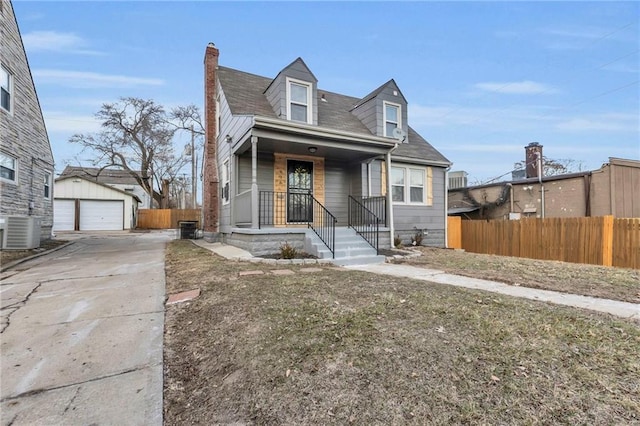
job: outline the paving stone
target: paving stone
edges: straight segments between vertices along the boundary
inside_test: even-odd
[[[247,276],[256,275],[260,275],[264,274],[264,272],[260,270],[254,270],[250,271],[241,271],[239,272],[239,276]]]
[[[199,296],[200,294],[200,289],[193,290],[170,295],[166,303],[168,305],[170,305],[191,300]]]

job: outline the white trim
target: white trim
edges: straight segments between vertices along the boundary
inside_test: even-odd
[[[293,121],[301,122],[302,123],[313,124],[313,106],[312,87],[312,83],[287,77],[286,78],[286,109],[287,119]],[[306,87],[307,91],[307,104],[305,105],[301,103],[292,101],[291,98],[291,85],[294,84]],[[294,103],[297,105],[304,105],[307,109],[307,121],[292,120],[291,115],[291,104]]]
[[[48,200],[52,199],[52,172],[48,171],[44,171],[43,193],[43,197]],[[48,195],[45,193],[44,188],[48,188]]]
[[[231,166],[230,161],[230,157],[227,157],[222,164],[222,176],[221,183],[222,197],[223,205],[226,205],[230,203],[231,197],[230,190],[231,192],[230,183],[230,176],[231,172],[230,168]],[[227,187],[227,191],[226,198],[224,195],[225,187]]]
[[[428,177],[427,168],[423,167],[417,167],[413,165],[397,164],[391,164],[389,178],[391,190],[393,190],[393,186],[402,186],[393,184],[391,178],[393,169],[402,169],[404,177],[403,196],[404,201],[393,201],[393,193],[391,197],[393,205],[405,205],[424,206],[428,205],[427,200],[428,200],[427,191],[429,186],[428,183]],[[422,173],[423,177],[423,198],[421,202],[411,202],[411,171],[418,171]]]
[[[0,176],[0,181],[12,184],[17,184],[18,182],[18,172],[19,174],[18,165],[18,159],[12,155],[7,154],[3,152],[0,152],[0,155],[13,160],[14,164],[13,170],[14,174],[14,179],[10,179],[6,178]]]
[[[9,109],[5,109],[0,102],[0,110],[1,110],[11,115],[13,115],[14,108],[15,86],[14,87],[15,82],[14,75],[4,65],[0,65],[1,70],[6,73],[8,77],[8,86],[7,90],[9,95]]]
[[[402,106],[399,104],[387,101],[383,101],[383,133],[382,131],[384,137],[393,137],[393,135],[388,135],[386,131],[387,125],[386,127],[387,121],[387,106],[396,107],[398,112],[397,117],[397,122],[395,122],[398,128],[402,129]],[[393,123],[393,121],[389,120],[390,123]]]

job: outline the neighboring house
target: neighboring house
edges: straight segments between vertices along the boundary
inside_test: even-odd
[[[526,163],[534,166],[527,171],[523,179],[453,189],[449,190],[448,207],[449,215],[458,215],[468,219],[517,219],[523,217],[581,217],[611,215],[621,218],[640,217],[640,199],[639,195],[640,181],[640,161],[627,159],[611,158],[602,167],[596,170],[538,178],[534,160]],[[541,145],[535,147],[541,150]]]
[[[273,78],[263,77],[218,65],[219,50],[209,43],[205,56],[205,110],[206,132],[203,209],[205,238],[217,239],[245,248],[257,255],[278,252],[283,241],[319,255],[333,257],[325,251],[334,249],[336,258],[349,256],[347,246],[352,248],[363,239],[347,229],[350,224],[375,247],[388,248],[396,235],[408,245],[417,232],[424,232],[423,244],[444,247],[446,230],[445,183],[447,170],[451,163],[408,125],[408,104],[394,80],[390,80],[363,98],[351,97],[320,89],[316,78],[301,58],[296,59]],[[376,237],[374,230],[376,222],[380,228]]]
[[[53,180],[54,160],[37,94],[19,29],[11,2],[7,0],[0,0],[0,213],[0,247],[5,248],[21,248],[39,246],[40,240],[50,238],[53,221]]]
[[[54,231],[81,231],[126,230],[135,228],[138,208],[140,199],[131,193],[111,186],[76,176],[68,176],[55,179],[54,218]]]
[[[85,179],[113,187],[134,195],[140,200],[141,204],[138,208],[150,208],[150,196],[138,182],[135,177],[128,171],[119,169],[97,168],[73,166],[66,166],[59,178],[74,176],[80,177]],[[135,172],[140,176],[142,172]]]

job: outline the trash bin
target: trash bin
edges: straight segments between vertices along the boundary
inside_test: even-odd
[[[180,239],[195,239],[196,237],[197,226],[197,222],[193,221],[179,221],[180,233]]]

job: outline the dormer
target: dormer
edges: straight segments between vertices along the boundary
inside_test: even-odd
[[[396,139],[402,142],[407,142],[408,126],[407,101],[398,87],[395,81],[391,79],[362,99],[352,108],[351,112],[359,118],[362,122],[374,135]],[[398,127],[402,132],[398,131],[394,132]]]
[[[267,99],[273,108],[277,116],[283,119],[308,124],[318,125],[317,86],[317,80],[316,78],[301,58],[298,58],[280,72],[267,88],[264,93]]]

